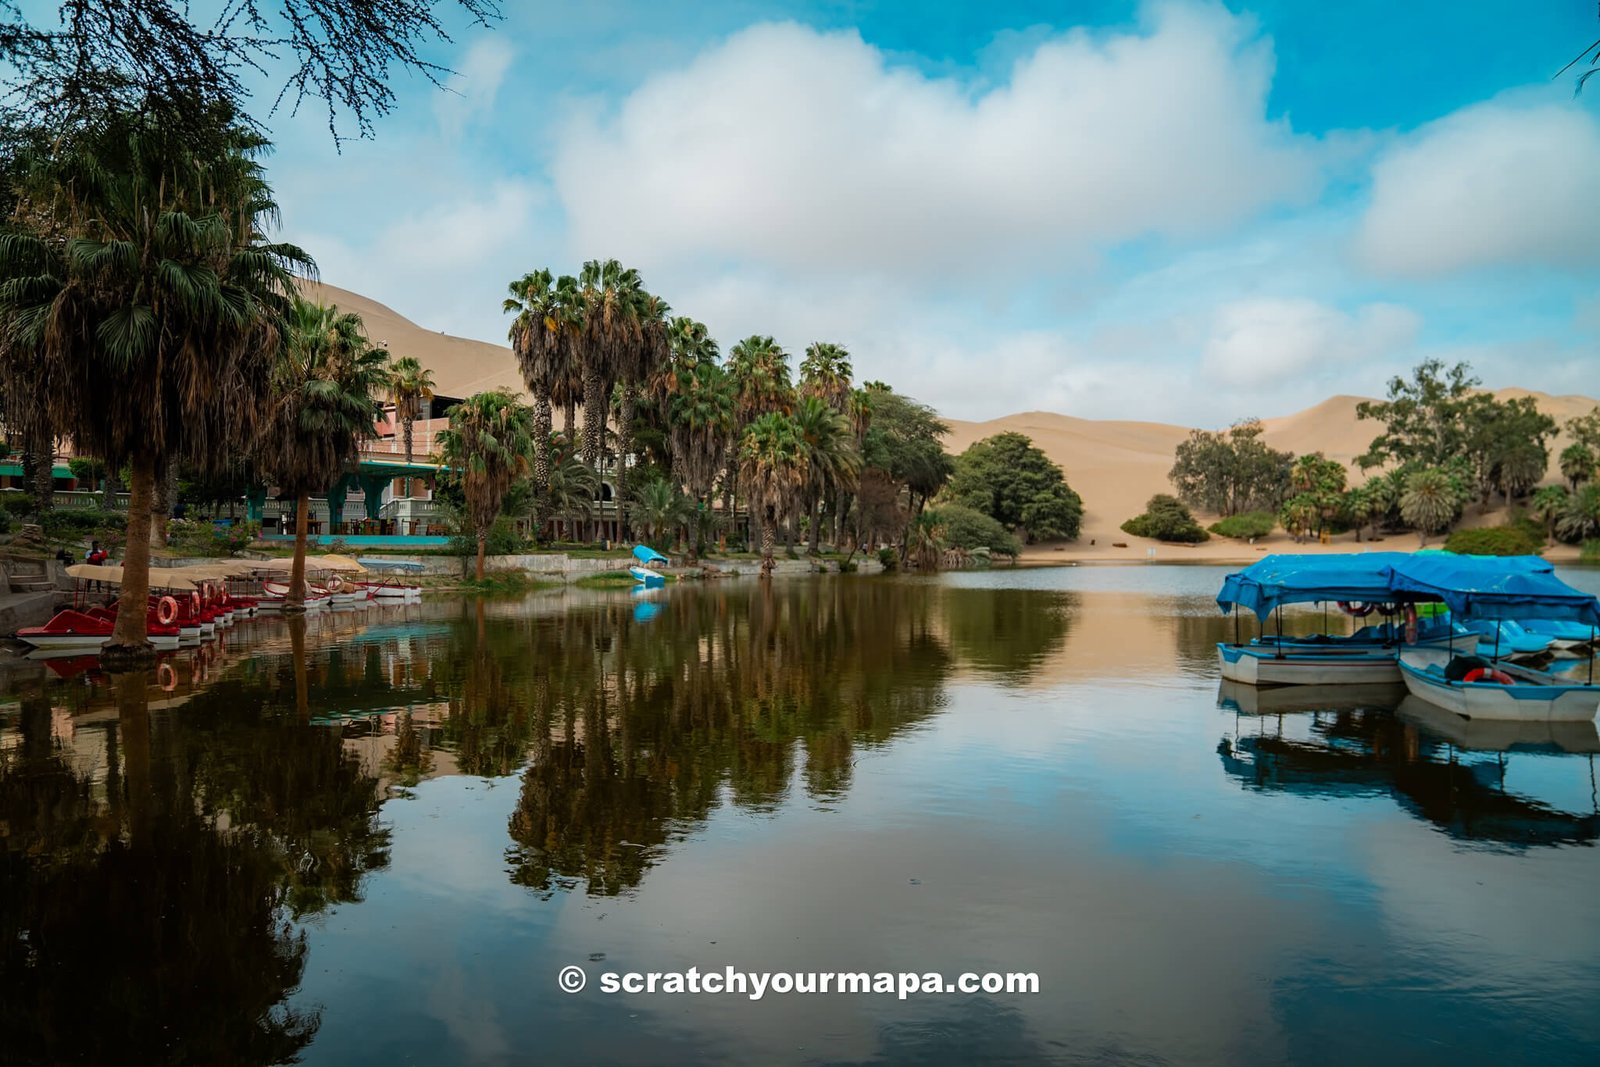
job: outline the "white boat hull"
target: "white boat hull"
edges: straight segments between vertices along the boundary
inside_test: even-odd
[[[1428,668],[1437,667],[1441,671],[1450,659],[1449,653],[1438,650],[1406,650],[1398,662],[1409,693],[1465,718],[1513,721],[1593,721],[1600,706],[1600,685],[1576,684],[1544,684],[1522,681],[1507,685],[1490,682],[1452,682]]]
[[[1306,685],[1385,684],[1401,681],[1394,651],[1376,650],[1354,652],[1342,650],[1285,652],[1281,655],[1268,646],[1240,646],[1218,643],[1218,656],[1223,678],[1230,681],[1253,685]]]

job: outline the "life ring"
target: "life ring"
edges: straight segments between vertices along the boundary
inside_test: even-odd
[[[1514,683],[1514,679],[1508,674],[1495,668],[1475,668],[1464,676],[1463,681],[1467,683],[1474,683],[1510,685]]]
[[[327,591],[331,593],[336,593],[341,591],[344,584],[342,579],[339,575],[334,575],[329,578],[325,584]]]
[[[164,626],[171,625],[177,617],[178,611],[178,604],[172,596],[163,596],[157,604],[157,617],[160,624]]]
[[[1373,613],[1377,607],[1376,603],[1353,602],[1341,601],[1336,603],[1340,610],[1346,614],[1355,617],[1365,617]]]
[[[201,595],[197,590],[190,594],[191,615],[198,618],[202,605],[202,600]]]
[[[171,663],[164,662],[159,665],[157,670],[158,684],[163,691],[170,692],[177,688],[178,680],[176,671]]]
[[[1407,644],[1413,644],[1417,641],[1418,628],[1418,616],[1416,607],[1414,603],[1408,603],[1405,612],[1405,640]]]

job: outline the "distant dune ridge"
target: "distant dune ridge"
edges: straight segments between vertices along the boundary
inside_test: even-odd
[[[1120,523],[1141,511],[1151,494],[1172,491],[1167,478],[1177,445],[1189,435],[1189,428],[1154,422],[1087,419],[1047,412],[1024,412],[978,423],[951,419],[947,447],[957,453],[979,439],[1006,431],[1022,432],[1066,471],[1069,483],[1085,500],[1084,530],[1078,544],[1031,549],[1026,555],[1037,560],[1106,559],[1144,559],[1152,547],[1161,559],[1246,559],[1262,551],[1297,548],[1281,531],[1254,547],[1220,539],[1195,547],[1160,545],[1121,533]],[[501,386],[525,393],[518,367],[507,346],[459,338],[424,329],[385,305],[331,285],[307,282],[301,287],[308,297],[361,314],[371,338],[386,343],[393,354],[413,356],[433,371],[439,393],[458,397]],[[1266,441],[1273,447],[1301,454],[1318,451],[1351,467],[1353,485],[1366,478],[1352,463],[1382,428],[1375,422],[1358,420],[1355,407],[1364,398],[1340,394],[1292,415],[1263,418]],[[1600,401],[1584,396],[1553,396],[1518,388],[1497,390],[1498,399],[1532,395],[1540,409],[1561,424],[1598,406]],[[1562,433],[1553,443],[1547,480],[1559,480],[1556,457],[1569,440]],[[1334,548],[1348,551],[1353,540],[1345,535]],[[1404,545],[1391,543],[1385,547],[1412,547],[1416,539],[1407,537]],[[1113,549],[1113,542],[1126,542],[1127,549]]]

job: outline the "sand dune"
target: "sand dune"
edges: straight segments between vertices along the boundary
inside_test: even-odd
[[[1069,482],[1086,500],[1085,531],[1077,544],[1031,549],[1027,556],[1039,560],[1144,560],[1153,549],[1158,559],[1239,559],[1296,545],[1282,532],[1252,547],[1218,539],[1196,548],[1163,545],[1122,534],[1119,524],[1140,511],[1151,494],[1171,491],[1167,477],[1177,445],[1189,435],[1188,428],[1163,423],[1088,419],[1047,412],[1025,412],[982,422],[951,420],[947,446],[957,453],[978,439],[1009,430],[1024,433],[1066,470]],[[502,385],[523,393],[521,377],[509,348],[427,330],[388,307],[354,293],[325,284],[304,283],[308,296],[362,314],[370,337],[384,342],[395,356],[413,355],[433,371],[440,395],[461,396]],[[1358,420],[1355,407],[1365,398],[1340,394],[1295,414],[1263,419],[1269,444],[1299,454],[1319,452],[1350,467],[1352,485],[1366,478],[1352,463],[1379,431],[1376,423]],[[1521,389],[1502,389],[1496,397],[1534,396],[1539,408],[1560,423],[1594,409],[1600,402],[1583,396],[1553,396]],[[1562,434],[1552,448],[1551,480],[1558,478],[1553,459],[1568,442]],[[1347,536],[1332,548],[1348,550],[1353,539]]]

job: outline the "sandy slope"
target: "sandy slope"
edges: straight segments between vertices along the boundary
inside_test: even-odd
[[[1281,532],[1255,546],[1215,539],[1198,547],[1165,546],[1122,534],[1119,523],[1140,511],[1152,493],[1171,491],[1167,478],[1175,448],[1189,434],[1188,428],[1152,422],[1087,419],[1046,412],[1026,412],[984,422],[951,421],[947,446],[957,453],[979,438],[1006,431],[1023,432],[1066,470],[1070,484],[1085,498],[1086,513],[1083,537],[1075,544],[1031,548],[1026,557],[1034,561],[1099,560],[1145,560],[1153,548],[1157,559],[1242,560],[1270,550],[1311,550],[1316,546],[1297,546]],[[460,397],[503,385],[522,392],[521,377],[508,347],[460,338],[424,329],[390,308],[354,293],[324,284],[305,283],[306,294],[362,315],[370,337],[385,342],[394,356],[413,355],[434,372],[439,394]],[[1298,454],[1319,451],[1348,465],[1366,448],[1379,427],[1355,417],[1360,397],[1339,395],[1292,415],[1265,419],[1267,442]],[[1581,396],[1550,396],[1519,389],[1504,389],[1495,394],[1501,398],[1532,395],[1541,409],[1561,422],[1592,410],[1600,401]],[[1347,552],[1354,544],[1349,535],[1331,548]],[[1493,516],[1468,515],[1468,524],[1493,520]],[[1568,441],[1562,435],[1552,448],[1552,459]],[[1352,467],[1352,485],[1366,477]],[[1415,538],[1406,537],[1404,547],[1415,546]],[[1558,477],[1552,461],[1551,479]]]

